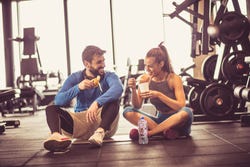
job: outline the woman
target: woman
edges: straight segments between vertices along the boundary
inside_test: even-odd
[[[148,124],[148,135],[149,137],[154,135],[163,133],[165,137],[171,139],[176,138],[180,136],[189,136],[191,129],[191,125],[193,120],[193,116],[192,109],[185,106],[186,99],[185,98],[184,90],[181,78],[176,74],[175,74],[171,65],[169,56],[165,47],[161,42],[157,48],[153,48],[149,50],[145,58],[144,62],[147,73],[142,75],[139,80],[139,83],[145,82],[149,82],[149,91],[141,92],[140,88],[136,89],[136,79],[131,77],[128,81],[128,86],[132,91],[132,101],[133,107],[126,107],[124,110],[123,115],[131,124],[137,125],[139,119],[142,115],[147,120]],[[147,114],[140,110],[141,107],[145,99],[149,99],[159,112],[157,116],[151,116]],[[137,129],[132,129],[130,133],[130,139],[138,139],[138,133]]]

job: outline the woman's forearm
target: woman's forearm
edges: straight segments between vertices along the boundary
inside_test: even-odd
[[[139,99],[136,89],[132,89],[132,105],[136,108],[140,108],[141,106],[141,101]]]

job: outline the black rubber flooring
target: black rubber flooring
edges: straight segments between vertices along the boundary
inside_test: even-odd
[[[33,115],[25,115],[1,118],[0,119],[18,119],[22,122],[18,128],[8,127],[0,137],[0,167],[18,166],[71,167],[130,167],[194,167],[202,167],[206,166],[213,167],[250,167],[250,127],[241,127],[240,121],[228,121],[212,123],[199,123],[195,122],[192,128],[191,138],[171,140],[167,140],[159,138],[155,138],[150,140],[148,145],[139,145],[138,143],[132,142],[128,139],[129,130],[133,127],[120,116],[120,123],[119,128],[113,140],[105,142],[102,147],[98,148],[83,142],[75,142],[67,152],[63,153],[50,153],[43,148],[43,142],[49,135],[49,131],[46,123],[44,110],[40,110]]]

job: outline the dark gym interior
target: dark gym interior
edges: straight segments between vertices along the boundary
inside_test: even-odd
[[[85,141],[74,140],[70,149],[65,152],[49,152],[43,148],[43,142],[49,135],[49,129],[46,122],[45,107],[52,103],[57,92],[63,84],[65,78],[75,70],[74,61],[76,55],[77,62],[81,59],[80,54],[74,55],[72,27],[75,17],[72,17],[72,4],[81,2],[66,0],[52,0],[61,7],[60,13],[56,14],[53,10],[48,9],[52,2],[48,0],[0,0],[1,9],[0,48],[0,64],[1,68],[0,89],[0,167],[17,166],[74,166],[99,167],[112,166],[116,167],[123,166],[145,166],[198,167],[202,166],[217,167],[250,167],[250,161],[250,33],[250,0],[244,0],[150,0],[152,4],[159,4],[159,20],[169,20],[161,25],[159,23],[159,30],[164,29],[164,33],[155,42],[169,40],[167,34],[168,25],[177,20],[185,27],[189,27],[189,34],[190,42],[185,42],[188,47],[188,58],[192,63],[175,70],[182,78],[185,91],[187,105],[193,109],[194,120],[190,137],[167,140],[159,136],[151,137],[148,145],[140,145],[129,138],[129,130],[134,127],[122,117],[122,111],[125,107],[131,105],[131,91],[127,85],[128,78],[140,76],[144,71],[144,55],[137,57],[126,57],[124,62],[124,55],[120,54],[119,50],[121,43],[117,42],[120,36],[118,32],[125,34],[129,32],[119,31],[119,21],[124,18],[117,14],[118,3],[135,3],[140,4],[136,10],[139,14],[144,7],[150,17],[150,5],[142,0],[122,1],[106,1],[104,8],[108,11],[109,21],[102,23],[108,27],[109,36],[108,45],[105,38],[101,41],[94,41],[103,47],[107,46],[111,51],[107,66],[118,74],[122,82],[124,91],[121,97],[119,126],[117,132],[111,139],[105,140],[102,147],[93,147]],[[25,10],[35,4],[44,5],[40,7],[48,16],[44,14],[40,17],[48,17],[54,15],[60,15],[54,22],[61,20],[63,32],[60,36],[63,40],[63,45],[57,47],[57,41],[61,40],[54,34],[42,34],[39,19],[35,13],[25,14]],[[60,57],[43,55],[46,49],[43,45],[53,45],[49,51],[61,49],[63,53]],[[94,3],[99,6],[90,5],[92,11],[97,12],[102,4],[98,0]],[[183,27],[176,27],[175,36],[180,42],[182,37],[177,35]],[[83,26],[90,24],[91,20],[80,19]],[[53,26],[48,21],[47,31],[53,30]],[[125,24],[121,26],[135,29],[137,25],[131,26]],[[46,65],[52,62],[55,69],[51,69]],[[90,27],[98,32],[99,26]],[[173,10],[165,11],[169,4]],[[93,16],[84,14],[83,18],[90,18]],[[131,40],[132,49],[137,49]],[[123,69],[125,73],[119,73],[119,68]],[[33,20],[25,17],[34,15]],[[86,0],[84,8],[89,8]],[[176,46],[175,50],[181,50],[180,46]],[[72,104],[68,104],[67,108],[73,108]],[[92,36],[98,36],[98,33],[91,33]],[[44,38],[49,38],[46,42],[42,43]],[[148,22],[155,18],[148,18]],[[78,37],[84,40],[85,36]],[[91,38],[86,45],[92,42]],[[86,44],[81,45],[81,50]],[[83,27],[80,31],[86,31]],[[130,9],[126,8],[128,14]],[[59,63],[60,59],[64,60]]]

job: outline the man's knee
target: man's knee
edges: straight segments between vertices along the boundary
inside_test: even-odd
[[[52,105],[47,106],[45,109],[46,113],[49,112],[54,111],[56,111],[61,108],[57,105],[52,104]]]
[[[103,105],[103,106],[102,110],[106,111],[104,110],[110,110],[111,108],[114,113],[118,113],[120,108],[120,105],[119,100],[116,100],[109,102]]]

